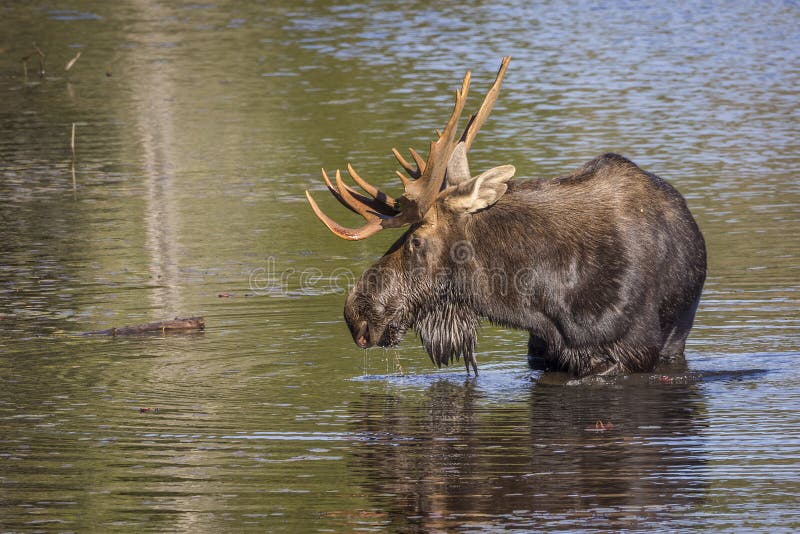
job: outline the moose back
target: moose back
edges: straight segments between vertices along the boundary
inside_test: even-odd
[[[496,324],[529,331],[528,362],[537,369],[566,371],[576,376],[650,371],[661,361],[682,357],[706,276],[705,241],[682,196],[670,184],[615,153],[599,156],[570,174],[550,179],[513,180],[514,166],[502,164],[473,177],[466,154],[494,104],[510,60],[507,56],[480,107],[468,120],[461,136],[456,133],[470,83],[470,72],[466,74],[448,122],[430,148],[426,159],[411,148],[412,164],[393,149],[393,153],[408,176],[398,172],[405,192],[395,199],[368,183],[348,164],[348,174],[363,191],[346,184],[337,170],[334,184],[323,169],[323,179],[334,198],[367,221],[361,228],[345,228],[324,214],[307,191],[308,200],[316,215],[335,235],[348,240],[364,239],[383,229],[409,227],[390,249],[359,278],[347,297],[343,314],[356,344],[361,348],[398,345],[409,328],[416,331],[433,362],[440,367],[460,358],[477,374],[475,353],[478,323],[483,317]]]

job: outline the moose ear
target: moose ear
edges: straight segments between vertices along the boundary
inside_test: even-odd
[[[452,210],[473,213],[491,206],[500,199],[507,189],[506,182],[512,178],[516,168],[512,165],[504,165],[493,168],[470,180],[451,188],[444,200],[445,205]]]
[[[461,184],[470,180],[472,176],[469,170],[467,155],[466,144],[462,141],[457,144],[453,152],[447,165],[447,186],[456,186]]]

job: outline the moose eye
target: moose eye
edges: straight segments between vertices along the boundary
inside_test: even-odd
[[[413,250],[419,250],[423,245],[423,241],[420,237],[414,236],[412,236],[410,240],[410,248]]]

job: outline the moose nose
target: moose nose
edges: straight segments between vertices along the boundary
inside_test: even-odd
[[[366,321],[362,321],[358,331],[354,337],[356,343],[359,347],[364,348],[369,347],[369,333],[368,324]]]

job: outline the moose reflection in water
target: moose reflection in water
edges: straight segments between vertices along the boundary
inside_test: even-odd
[[[414,166],[394,151],[408,178],[401,173],[405,192],[397,200],[369,184],[348,164],[348,173],[365,194],[345,184],[338,170],[334,185],[323,169],[325,184],[338,201],[368,221],[361,228],[345,228],[326,215],[307,192],[308,200],[316,215],[335,235],[348,240],[365,239],[384,229],[411,226],[382,257],[361,276],[347,297],[343,314],[356,344],[362,348],[397,345],[410,327],[416,331],[433,362],[440,366],[463,357],[467,370],[478,371],[474,352],[480,318],[529,332],[528,359],[532,367],[569,372],[578,377],[652,371],[659,362],[682,358],[706,276],[705,241],[681,194],[668,183],[615,153],[597,157],[569,175],[548,179],[512,180],[516,169],[511,165],[498,166],[472,177],[466,155],[492,108],[510,59],[505,57],[494,83],[459,137],[456,133],[471,80],[468,72],[457,94],[454,109],[438,139],[431,144],[427,161],[412,149]]]
[[[463,385],[441,379],[419,395],[407,392],[365,395],[351,406],[354,430],[371,437],[357,445],[351,470],[365,473],[365,493],[375,496],[375,508],[385,511],[394,531],[439,529],[480,522],[482,516],[506,516],[510,525],[516,516],[530,527],[532,519],[544,525],[550,521],[596,515],[607,525],[632,526],[641,521],[657,520],[662,514],[677,514],[701,501],[706,487],[698,483],[706,462],[699,443],[706,409],[696,384],[655,384],[621,387],[553,387],[525,384],[510,396],[507,388],[494,404],[491,391],[482,390],[476,381],[466,381]]]

